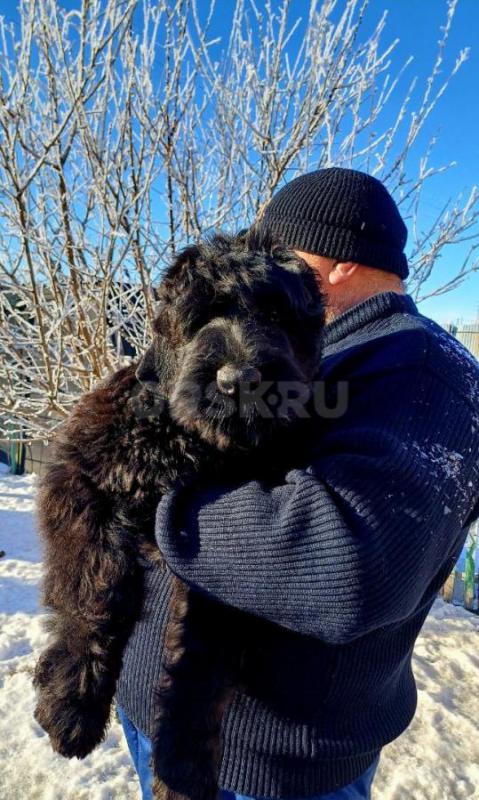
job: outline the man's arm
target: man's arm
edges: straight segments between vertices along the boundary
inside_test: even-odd
[[[270,486],[254,481],[235,487],[183,489],[166,496],[159,505],[157,516],[157,541],[170,566],[182,578],[224,602],[329,643],[343,643],[404,618],[429,597],[427,590],[442,569],[450,563],[461,546],[463,521],[467,515],[467,485],[471,464],[466,452],[470,446],[470,426],[465,424],[468,412],[450,390],[424,369],[412,369],[356,381],[350,388],[349,410],[342,418],[334,421],[316,444],[310,467],[289,472],[282,485]],[[446,424],[443,411],[455,405],[455,424]]]

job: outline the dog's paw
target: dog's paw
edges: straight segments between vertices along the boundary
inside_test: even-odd
[[[188,783],[182,782],[181,787],[174,788],[166,783],[156,775],[153,777],[152,792],[154,800],[219,800],[221,794],[216,781],[205,783],[198,777],[199,783],[192,774],[191,778],[193,782],[188,781]]]
[[[190,800],[192,799],[188,796],[175,791],[166,785],[158,776],[154,776],[152,786],[152,794],[153,800]]]
[[[153,760],[154,776],[154,790],[153,797],[158,800],[217,800],[219,793],[218,784],[213,763],[205,753],[190,751],[190,748],[180,747],[166,747],[156,744],[154,750]]]
[[[51,648],[42,656],[36,667],[34,681],[37,693],[37,703],[34,714],[36,720],[49,736],[52,748],[66,758],[76,757],[81,759],[88,755],[104,738],[110,715],[110,701],[98,694],[97,688],[93,682],[88,680],[88,672],[85,667],[71,659],[59,659],[59,650]]]
[[[106,729],[107,720],[95,718],[95,714],[67,701],[59,702],[56,706],[49,697],[46,702],[39,701],[35,709],[34,716],[36,720],[49,736],[50,742],[53,750],[66,758],[75,758],[84,759],[103,740]]]

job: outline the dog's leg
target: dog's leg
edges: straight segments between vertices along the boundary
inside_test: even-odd
[[[141,597],[140,579],[135,550],[130,541],[127,519],[112,518],[111,502],[81,473],[65,462],[51,468],[43,482],[39,500],[40,525],[46,546],[45,563],[44,602],[51,610],[51,642],[40,658],[35,671],[34,681],[38,695],[35,717],[50,737],[52,748],[66,757],[85,757],[104,737],[109,719],[112,700],[121,663],[121,654],[137,611],[137,599]]]
[[[223,623],[224,608],[192,590],[175,576],[165,641],[165,653],[163,659],[163,670],[158,691],[153,755],[155,800],[216,800],[219,794],[218,775],[221,754],[220,747],[220,733],[223,714],[232,694],[225,654],[225,629]]]

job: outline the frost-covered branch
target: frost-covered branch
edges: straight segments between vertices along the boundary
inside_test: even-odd
[[[477,269],[479,194],[471,185],[467,199],[451,198],[427,231],[420,226],[423,191],[447,165],[434,163],[434,141],[422,143],[438,104],[469,53],[461,50],[449,73],[443,68],[457,1],[445,2],[445,21],[431,73],[423,86],[411,74],[411,59],[396,67],[395,41],[388,41],[386,14],[367,35],[363,23],[368,0],[313,0],[298,5],[286,0],[238,0],[230,4],[192,0],[80,0],[74,10],[65,10],[54,0],[21,0],[18,25],[0,18],[0,437],[46,438],[79,396],[147,343],[155,310],[154,288],[172,251],[216,228],[237,229],[258,219],[275,190],[297,173],[334,164],[366,169],[385,181],[395,195],[410,226],[411,291],[417,297],[448,291]],[[447,247],[468,241],[467,258],[444,284],[429,288],[436,263]],[[216,35],[218,17],[231,14],[229,35],[221,41]]]

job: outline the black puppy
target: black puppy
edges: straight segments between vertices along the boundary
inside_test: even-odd
[[[323,301],[311,270],[290,251],[260,239],[253,233],[237,237],[218,236],[183,251],[167,271],[159,291],[160,306],[153,345],[139,364],[120,370],[81,400],[56,437],[53,463],[42,482],[39,497],[40,529],[46,546],[44,602],[51,610],[52,640],[36,666],[35,681],[39,697],[35,717],[50,736],[53,748],[67,757],[87,755],[104,737],[125,644],[141,609],[141,558],[150,558],[165,566],[153,538],[155,508],[162,494],[179,483],[214,473],[239,478],[260,474],[263,462],[282,464],[295,458],[286,441],[300,424],[307,425],[307,404],[318,359],[323,319]],[[240,679],[238,646],[245,616],[190,590],[174,575],[158,696],[153,762],[155,798],[213,800],[218,794],[219,731],[222,715],[235,681]],[[254,639],[254,622],[248,622],[248,640]]]

